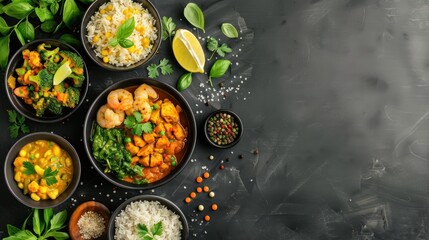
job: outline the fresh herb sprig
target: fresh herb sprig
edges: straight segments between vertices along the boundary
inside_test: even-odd
[[[12,20],[12,22],[17,24],[10,24],[1,16],[0,17],[0,69],[5,69],[9,59],[10,47],[10,39],[13,32],[16,36],[22,45],[35,39],[35,29],[40,28],[43,32],[50,33],[55,32],[64,25],[73,30],[76,25],[80,22],[82,16],[82,12],[79,8],[75,0],[50,0],[24,1],[6,0],[0,3],[1,8],[0,15],[9,17],[5,19],[13,18],[19,21]],[[33,18],[33,16],[37,16],[37,18]]]
[[[223,34],[229,38],[238,38],[238,32],[237,30],[232,24],[228,23],[223,23],[221,26],[221,30]]]
[[[150,230],[150,232],[148,228],[145,224],[138,224],[137,227],[137,231],[139,236],[141,240],[152,240],[156,237],[154,236],[161,236],[163,231],[162,221],[157,222],[159,223],[154,224]]]
[[[128,38],[133,33],[135,26],[135,21],[134,17],[131,17],[118,27],[118,29],[116,33],[116,36],[110,40],[109,45],[109,46],[114,47],[115,47],[119,44],[122,48],[129,48],[133,46],[134,46],[134,42],[126,38]]]
[[[192,81],[192,73],[188,72],[188,73],[183,74],[179,79],[177,83],[177,89],[180,91],[182,91],[186,89],[191,85]]]
[[[171,17],[167,17],[165,15],[162,19],[162,40],[166,40],[168,37],[170,40],[171,43],[171,37],[174,35],[175,31],[176,25],[173,21]]]
[[[127,116],[124,122],[125,127],[131,129],[131,133],[134,135],[141,136],[143,132],[146,133],[150,133],[153,131],[153,127],[151,123],[149,122],[142,123],[143,120],[140,112],[134,112],[133,115]]]
[[[215,53],[217,53],[219,56],[224,57],[226,53],[228,53],[232,52],[232,49],[228,47],[226,43],[223,43],[223,44],[219,46],[219,44],[217,40],[215,38],[211,37],[207,39],[207,49],[212,52],[211,57],[210,55],[209,61],[211,60]]]
[[[226,72],[231,64],[231,61],[224,59],[219,59],[213,64],[210,70],[209,76],[209,80],[211,87],[213,87],[212,78],[219,78],[223,76]]]
[[[8,119],[11,124],[9,127],[9,131],[10,135],[11,138],[15,138],[18,136],[19,132],[20,131],[25,134],[30,132],[29,128],[25,123],[25,117],[19,114],[14,110],[7,110],[8,115]]]
[[[44,170],[43,177],[46,181],[47,185],[50,186],[56,183],[57,183],[56,175],[59,173],[58,169],[55,169],[54,171],[49,167]],[[24,163],[23,161],[24,170],[24,174],[28,175],[35,174],[37,173],[35,169],[35,167],[31,162],[25,161]]]
[[[150,64],[147,68],[148,72],[148,77],[153,78],[157,78],[159,75],[159,69],[161,70],[161,74],[164,75],[169,75],[173,73],[172,65],[170,63],[169,65],[169,60],[165,58],[163,58],[159,63],[158,65],[153,63],[154,64]]]
[[[67,214],[66,210],[59,212],[54,215],[53,208],[48,208],[43,210],[43,214],[39,214],[41,210],[33,209],[32,215],[31,213],[24,222],[22,228],[19,228],[9,224],[7,226],[7,231],[9,236],[2,239],[5,240],[27,239],[30,240],[40,240],[49,239],[53,238],[58,240],[63,239],[68,239],[69,237],[68,233],[59,231],[60,230],[66,227]],[[29,223],[28,219],[32,216],[32,227]],[[27,225],[29,227],[27,230]]]

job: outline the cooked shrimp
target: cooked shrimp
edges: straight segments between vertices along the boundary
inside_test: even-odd
[[[128,91],[124,89],[116,89],[118,90],[111,91],[108,96],[107,99],[107,103],[110,107],[111,108],[115,110],[124,111],[132,107],[133,105],[133,95]]]
[[[135,97],[140,97],[138,96],[144,93],[145,91],[147,95],[146,99],[147,98],[151,98],[149,99],[154,100],[158,98],[158,94],[157,93],[152,87],[146,84],[142,84],[134,91]]]
[[[123,111],[115,110],[111,109],[108,104],[106,104],[101,107],[100,108],[97,113],[97,122],[101,127],[109,129],[121,125],[124,120],[125,116],[124,112]]]
[[[143,101],[136,99],[134,102],[133,107],[134,111],[138,111],[140,112],[142,116],[143,122],[145,122],[149,120],[152,112],[151,105],[150,107],[149,101]]]

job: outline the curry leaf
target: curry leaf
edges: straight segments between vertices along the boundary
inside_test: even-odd
[[[184,15],[185,17],[188,21],[190,23],[197,28],[201,29],[204,33],[205,32],[204,27],[205,23],[204,22],[204,17],[203,13],[196,3],[188,3],[185,8],[184,11]]]
[[[227,36],[229,38],[238,38],[238,32],[237,30],[232,24],[228,23],[223,23],[221,26],[221,30],[225,36]]]
[[[74,0],[65,0],[64,3],[63,11],[63,15],[62,19],[65,24],[68,28],[73,29],[76,24],[80,19],[81,14],[82,14]]]
[[[11,2],[3,7],[2,9],[6,15],[17,19],[21,19],[29,15],[34,9],[34,8],[30,3],[26,2]]]
[[[25,21],[20,23],[17,27],[23,38],[25,42],[33,41],[35,37],[35,30],[33,25],[27,20]]]
[[[209,77],[209,81],[211,86],[213,87],[212,78],[219,78],[223,76],[226,72],[231,64],[231,61],[223,59],[218,59],[213,65],[210,70]]]
[[[192,73],[184,73],[179,79],[177,85],[177,89],[180,91],[182,91],[186,89],[191,85],[192,81]]]

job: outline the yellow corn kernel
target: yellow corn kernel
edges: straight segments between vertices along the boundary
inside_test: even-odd
[[[29,191],[34,193],[38,191],[39,187],[39,184],[37,182],[33,181],[28,185],[28,189]]]
[[[107,6],[107,10],[109,10],[109,11],[113,10],[113,5],[111,4]]]
[[[92,43],[97,43],[99,40],[99,36],[97,35],[95,35],[92,40],[94,42]]]
[[[106,10],[105,9],[101,9],[100,12],[100,14],[105,14],[106,12]]]
[[[104,63],[108,63],[109,62],[109,58],[107,57],[103,57],[103,61]]]
[[[70,167],[72,164],[72,162],[70,158],[66,158],[65,163],[67,167]]]
[[[27,152],[24,150],[20,150],[19,155],[19,156],[24,157],[26,156]]]
[[[38,195],[42,200],[46,200],[47,198],[47,194],[45,193],[38,193]]]
[[[110,32],[106,32],[105,35],[105,37],[110,38],[112,35],[112,33]]]
[[[112,19],[112,17],[108,15],[107,17],[106,15],[106,20],[111,21]]]
[[[49,94],[46,90],[43,94],[44,97],[49,97]]]
[[[21,183],[18,183],[18,188],[23,189],[24,187],[23,183],[19,182]]]
[[[15,176],[14,177],[14,178],[16,182],[20,182],[22,174],[21,172],[16,172]]]
[[[35,155],[35,158],[39,158],[40,156],[39,152],[38,154],[37,152]]]
[[[47,193],[47,189],[49,189],[45,186],[40,186],[38,192],[39,193],[43,194]]]
[[[149,38],[144,38],[140,41],[142,41],[142,46],[145,48],[149,47],[150,42]]]
[[[61,150],[59,146],[55,144],[52,149],[54,156],[55,156],[59,157],[61,154]]]
[[[52,154],[52,150],[51,149],[47,150],[44,154],[44,157],[51,156]]]
[[[44,172],[44,169],[39,166],[40,165],[35,165],[34,167],[36,172],[37,172],[38,175],[43,176]]]
[[[123,12],[124,15],[128,15],[129,13],[128,9],[124,9]]]
[[[135,46],[134,45],[132,46],[127,49],[129,53],[133,53],[135,50]]]
[[[107,49],[103,49],[105,50],[102,50],[101,54],[104,56],[108,56],[109,55],[109,51]]]
[[[140,55],[142,51],[140,50],[142,49],[138,49],[134,52],[139,55]]]
[[[31,195],[30,195],[33,200],[36,201],[40,201],[40,197],[35,193],[31,193]]]
[[[58,189],[54,189],[54,190],[47,192],[47,195],[52,199],[56,199],[58,195],[59,191],[58,193]]]

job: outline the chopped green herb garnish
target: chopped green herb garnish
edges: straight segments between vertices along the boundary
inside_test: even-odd
[[[23,165],[25,169],[24,172],[24,174],[29,175],[38,173],[35,170],[35,168],[33,164],[27,161],[26,161],[22,163],[24,164]]]

